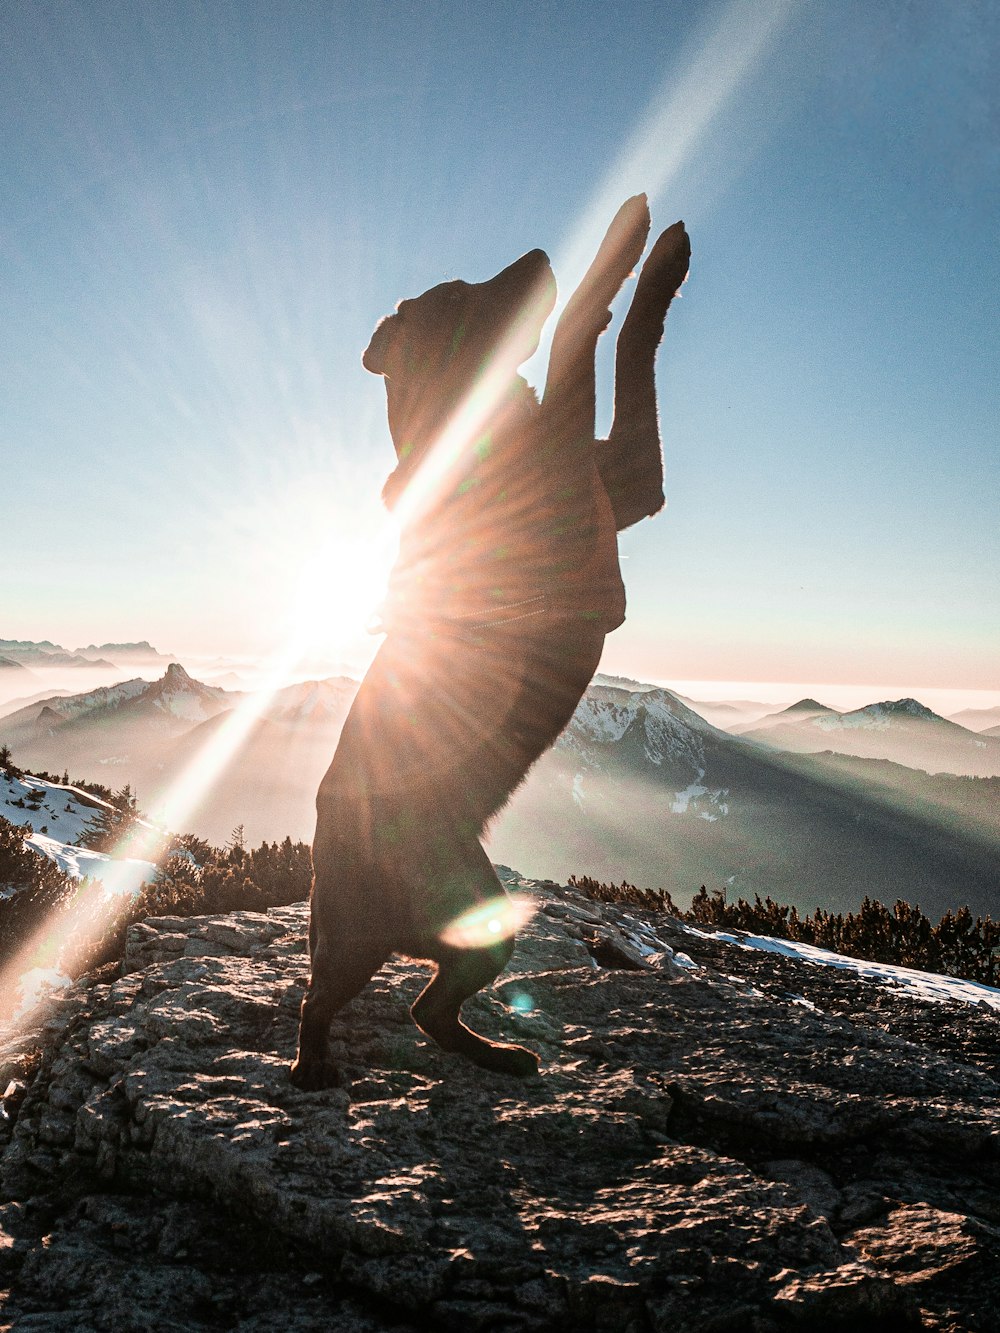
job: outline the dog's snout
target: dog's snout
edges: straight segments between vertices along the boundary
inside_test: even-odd
[[[546,252],[539,248],[528,252],[502,270],[493,278],[483,285],[499,291],[509,288],[523,289],[530,286],[548,281],[551,277],[551,267]]]

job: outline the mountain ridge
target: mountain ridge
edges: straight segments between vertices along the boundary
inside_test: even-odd
[[[566,732],[541,760],[489,832],[493,857],[556,878],[583,873],[668,887],[682,901],[702,884],[778,896],[807,911],[819,906],[846,911],[858,907],[861,884],[886,901],[917,898],[928,912],[941,913],[961,898],[982,914],[996,902],[1000,831],[984,813],[983,790],[966,778],[952,783],[916,770],[870,770],[871,785],[824,753],[788,755],[715,726],[662,686],[638,689],[599,681],[588,690]],[[134,681],[50,703],[53,713],[42,718],[44,700],[0,721],[0,735],[25,767],[109,777],[114,788],[127,781],[145,809],[155,809],[159,794],[188,775],[229,714],[246,701],[250,708],[241,747],[193,819],[193,831],[219,844],[241,823],[253,839],[312,838],[315,792],[328,767],[357,683],[344,676],[293,685],[259,699],[201,684],[176,663],[156,682]]]

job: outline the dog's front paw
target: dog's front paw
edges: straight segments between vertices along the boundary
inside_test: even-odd
[[[689,271],[691,256],[690,240],[682,222],[677,222],[658,237],[642,269],[633,304],[647,303],[653,308],[665,310],[683,283]]]
[[[580,296],[596,312],[611,304],[622,285],[635,268],[643,252],[650,225],[650,213],[645,195],[637,195],[626,201],[613,219],[595,258],[579,290]]]

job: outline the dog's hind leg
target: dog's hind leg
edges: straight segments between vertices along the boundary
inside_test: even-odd
[[[437,971],[410,1009],[417,1026],[446,1050],[462,1054],[479,1066],[493,1071],[522,1077],[538,1073],[538,1060],[534,1053],[520,1046],[493,1042],[474,1032],[461,1021],[460,1010],[464,1002],[490,983],[505,967],[514,950],[513,938],[501,938],[486,944],[473,944],[467,948],[447,941],[447,927],[443,935],[427,942],[423,952],[437,963]],[[476,839],[459,852],[465,874],[471,878],[463,895],[472,913],[484,908],[488,917],[490,905],[495,903],[501,918],[506,893],[481,845]],[[487,930],[493,922],[483,922]]]
[[[290,1071],[291,1081],[300,1088],[312,1090],[334,1086],[338,1081],[337,1071],[329,1056],[328,1039],[330,1024],[335,1014],[360,992],[389,956],[390,950],[370,941],[329,940],[320,935],[313,948],[310,982],[301,1009],[298,1053]]]
[[[444,1049],[464,1056],[479,1066],[492,1071],[522,1077],[537,1074],[539,1061],[534,1053],[521,1046],[494,1042],[474,1032],[461,1021],[460,1008],[464,1002],[494,979],[508,962],[513,950],[513,940],[479,948],[452,948],[438,950],[438,968],[433,978],[412,1006],[411,1013],[417,1026]]]

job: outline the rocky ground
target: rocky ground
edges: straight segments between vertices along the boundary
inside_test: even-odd
[[[287,1081],[305,975],[305,905],[254,915],[149,921],[132,930],[124,974],[85,979],[0,1050],[6,1117],[0,1125],[0,1328],[43,1330],[389,1330],[613,1330],[617,1333],[781,1333],[786,1330],[1000,1330],[1000,1013],[969,1005],[927,1005],[839,972],[700,938],[660,915],[590,903],[569,889],[530,884],[539,907],[499,985],[466,1005],[466,1017],[487,1034],[523,1040],[543,1056],[543,1076],[525,1084],[486,1073],[436,1049],[409,1022],[407,1010],[427,971],[403,960],[390,965],[335,1022],[333,1036],[344,1085],[330,1092],[301,1093]]]

